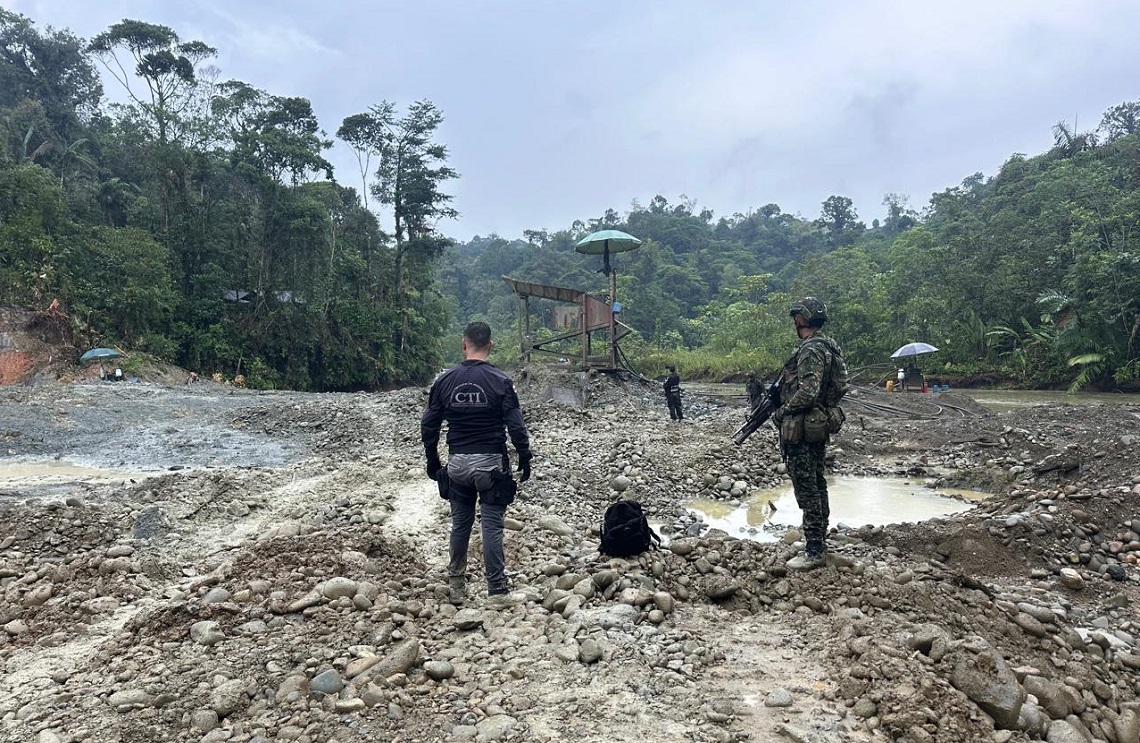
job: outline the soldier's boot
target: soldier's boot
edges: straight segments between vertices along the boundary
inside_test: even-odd
[[[449,603],[456,605],[462,604],[466,598],[467,582],[465,577],[449,577],[449,594],[448,599]]]
[[[796,571],[808,571],[823,567],[827,564],[826,556],[824,553],[812,554],[806,552],[791,559],[786,562],[786,567],[791,570]]]

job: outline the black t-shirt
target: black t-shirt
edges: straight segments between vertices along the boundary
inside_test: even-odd
[[[680,378],[678,374],[672,373],[664,383],[664,390],[666,395],[674,395],[679,394],[680,388]]]
[[[443,420],[449,422],[447,442],[450,453],[499,453],[504,451],[507,431],[519,456],[529,455],[529,438],[512,380],[502,371],[490,363],[478,360],[467,360],[449,369],[438,377],[431,387],[428,404],[421,418],[421,439],[430,452],[437,448]]]

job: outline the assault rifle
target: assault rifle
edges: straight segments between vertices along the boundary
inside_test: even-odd
[[[781,389],[782,377],[768,387],[768,389],[758,405],[751,411],[746,421],[733,435],[733,440],[736,445],[741,445],[757,430],[764,424],[781,404]]]

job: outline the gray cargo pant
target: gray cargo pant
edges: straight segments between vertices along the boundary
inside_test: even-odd
[[[476,512],[476,503],[478,499],[481,512],[482,548],[488,591],[492,593],[503,593],[507,588],[503,540],[504,518],[507,505],[495,497],[496,479],[506,472],[503,454],[454,454],[449,457],[447,467],[450,484],[449,498],[452,521],[449,550],[449,577],[466,577],[470,536]]]

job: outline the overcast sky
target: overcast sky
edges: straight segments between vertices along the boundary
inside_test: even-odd
[[[1140,3],[1133,0],[958,0],[936,3],[928,0],[554,1],[482,0],[375,2],[340,0],[0,0],[42,26],[68,28],[87,39],[125,17],[171,26],[184,40],[199,39],[219,49],[220,80],[237,78],[273,94],[308,97],[327,132],[335,132],[343,118],[385,98],[403,105],[421,98],[433,100],[447,116],[440,133],[462,178],[450,186],[461,218],[440,224],[442,232],[462,240],[493,233],[516,238],[526,228],[558,229],[660,194],[675,202],[682,193],[723,216],[773,203],[813,219],[829,194],[848,195],[865,221],[883,216],[882,196],[889,191],[908,195],[915,208],[977,170],[991,176],[1012,152],[1036,154],[1051,146],[1051,127],[1059,121],[1094,129],[1106,107],[1140,97]],[[342,183],[359,186],[359,174],[352,154],[340,147],[329,156]]]

